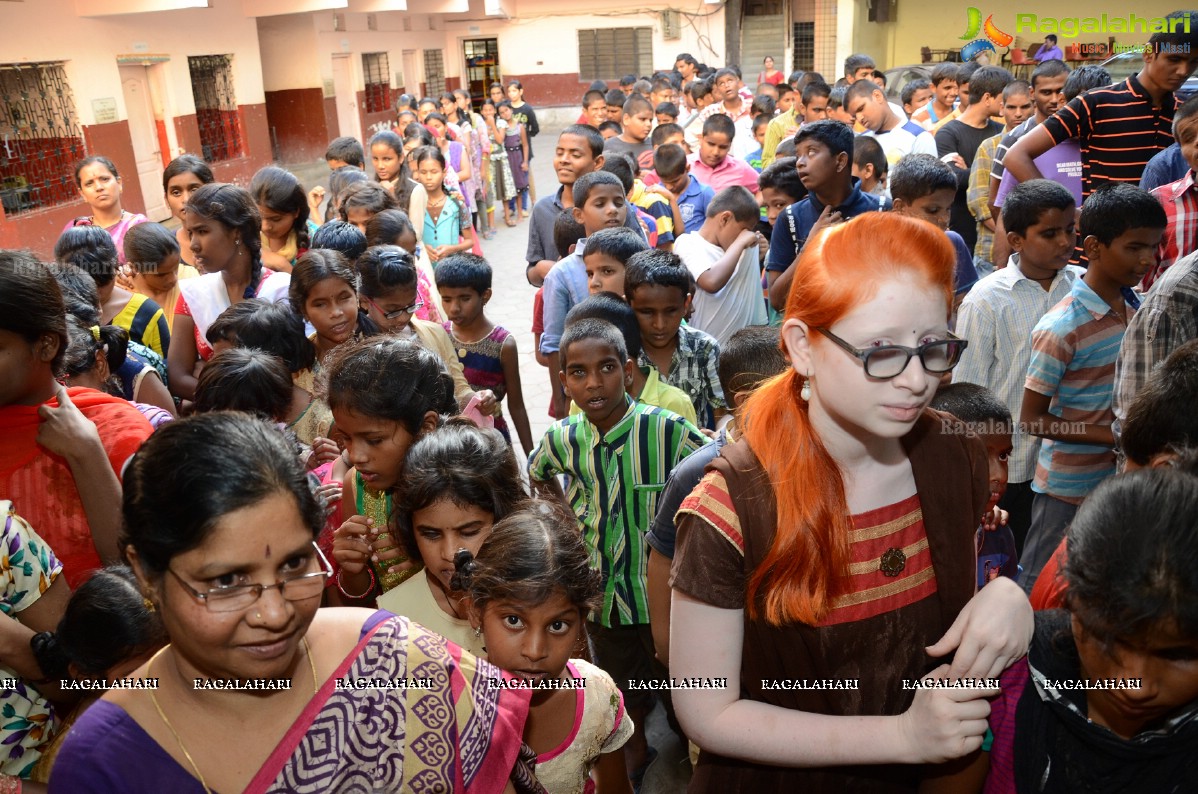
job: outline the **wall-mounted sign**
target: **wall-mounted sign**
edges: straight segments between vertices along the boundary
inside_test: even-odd
[[[117,103],[114,97],[102,98],[92,100],[92,105],[95,124],[103,124],[117,122]]]

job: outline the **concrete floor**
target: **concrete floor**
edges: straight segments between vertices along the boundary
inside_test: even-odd
[[[483,253],[493,269],[493,296],[487,308],[488,317],[514,334],[519,348],[521,380],[534,443],[538,441],[552,422],[548,414],[551,390],[548,370],[535,361],[531,329],[533,305],[536,289],[528,284],[525,275],[528,221],[511,228],[504,226],[502,209],[496,208],[498,227],[496,238],[482,241]],[[659,750],[659,756],[648,772],[641,790],[643,794],[674,794],[685,790],[691,772],[686,745],[668,727],[663,708],[658,706],[647,721],[649,744]],[[563,125],[551,127],[543,126],[536,142],[537,155],[533,160],[532,173],[538,196],[549,195],[559,187],[552,166],[553,145]],[[285,166],[297,175],[307,190],[319,183],[327,187],[328,168],[323,162]]]

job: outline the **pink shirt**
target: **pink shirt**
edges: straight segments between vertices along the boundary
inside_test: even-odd
[[[716,168],[711,168],[701,161],[698,154],[689,156],[690,172],[701,183],[709,186],[716,192],[733,185],[742,185],[752,193],[756,193],[758,189],[758,173],[744,161],[728,155]]]

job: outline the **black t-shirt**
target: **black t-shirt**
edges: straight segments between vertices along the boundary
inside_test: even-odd
[[[970,169],[982,142],[1002,132],[1003,126],[996,122],[988,121],[984,127],[979,129],[968,125],[956,118],[945,124],[937,133],[935,137],[939,157],[955,152],[961,156],[966,166],[964,170],[950,164],[957,176],[957,191],[951,211],[950,229],[960,234],[972,252],[977,241],[976,221],[967,207],[967,192]]]

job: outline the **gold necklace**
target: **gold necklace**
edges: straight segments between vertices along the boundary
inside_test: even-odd
[[[185,746],[179,734],[167,717],[156,697],[154,689],[149,690],[152,702],[158,714],[173,736],[184,756],[191,766],[206,794],[213,794],[197,764]],[[309,644],[305,637],[304,642],[306,654],[313,680],[313,696],[317,695],[319,690],[316,668]],[[158,651],[151,659],[147,667],[147,673],[160,655],[170,647],[169,644]]]

